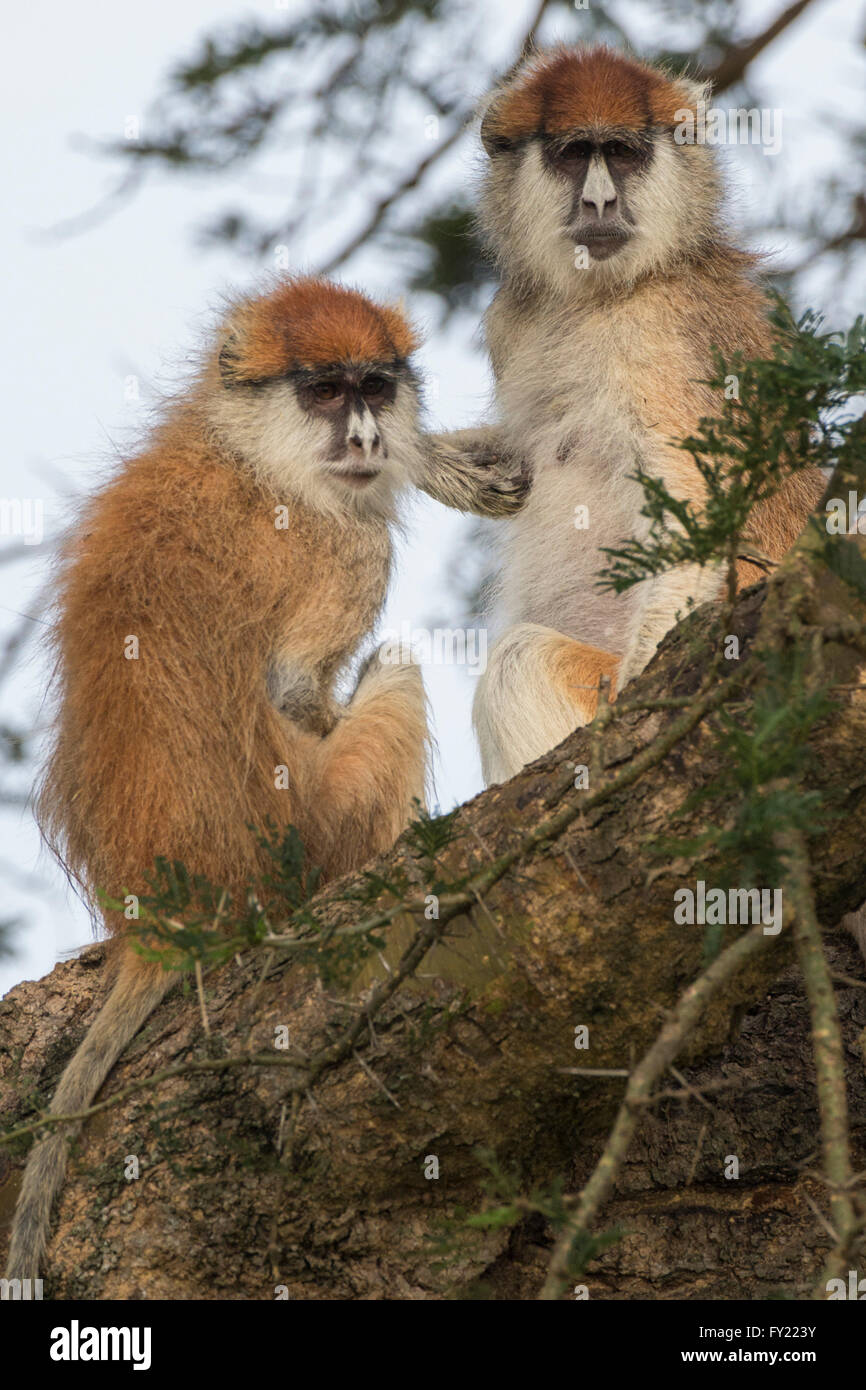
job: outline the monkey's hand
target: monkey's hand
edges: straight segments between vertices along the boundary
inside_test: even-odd
[[[530,491],[531,481],[528,465],[507,452],[503,432],[499,427],[491,426],[425,436],[425,464],[418,485],[437,501],[458,510],[496,518],[510,517],[521,509]]]
[[[269,698],[283,716],[305,731],[323,737],[331,733],[342,714],[340,707],[313,672],[283,658],[274,658],[268,666],[266,681]]]

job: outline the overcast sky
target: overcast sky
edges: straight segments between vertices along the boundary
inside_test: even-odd
[[[117,6],[82,0],[76,5],[17,6],[6,15],[7,60],[3,87],[5,186],[12,189],[1,231],[5,287],[3,386],[5,447],[0,458],[0,497],[31,497],[44,505],[45,538],[24,561],[1,567],[0,641],[44,581],[47,554],[69,518],[71,493],[90,490],[107,472],[146,419],[149,384],[170,385],[223,287],[252,285],[257,268],[224,250],[202,250],[192,230],[227,203],[225,180],[150,178],[141,192],[106,220],[75,236],[45,237],[44,230],[95,205],[117,176],[117,168],[86,149],[84,141],[119,137],[129,116],[143,117],[168,68],[194,50],[200,34],[251,13],[273,18],[274,4],[240,6],[213,0],[152,0],[147,6]],[[863,12],[849,0],[823,0],[773,46],[760,72],[784,118],[783,152],[774,160],[739,148],[727,153],[740,211],[758,199],[772,199],[778,183],[804,187],[831,153],[835,127],[863,101]],[[51,968],[60,953],[90,940],[90,923],[39,844],[28,813],[0,809],[0,919],[25,918],[15,959],[0,963],[0,993],[21,978],[36,978]],[[426,500],[416,505],[382,626],[427,625],[450,614],[446,580],[465,521]],[[432,667],[425,671],[440,749],[436,789],[443,810],[479,790],[482,781],[469,723],[473,679],[460,669]],[[432,414],[445,427],[474,423],[485,411],[489,386],[485,363],[471,343],[472,324],[430,335],[420,357],[437,388]],[[4,694],[3,718],[28,723],[38,709],[46,674],[38,646]],[[525,0],[482,0],[505,54],[536,3]],[[827,284],[819,268],[808,287],[814,302],[842,320],[856,310],[863,287]],[[349,277],[386,296],[392,290],[386,257],[368,251],[350,266]],[[234,173],[233,201],[280,198],[259,171]],[[466,146],[437,175],[447,182],[474,178],[472,146]],[[630,5],[635,34],[652,22],[652,6]],[[423,327],[430,326],[432,305],[421,298],[407,306]],[[753,6],[754,26],[779,4]],[[130,376],[139,380],[140,400],[128,400]],[[301,269],[316,247],[295,247]],[[832,116],[825,128],[816,125],[815,114]]]

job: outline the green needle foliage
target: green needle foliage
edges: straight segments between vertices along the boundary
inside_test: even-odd
[[[779,847],[779,831],[796,828],[808,837],[819,832],[831,811],[808,779],[811,766],[808,738],[813,727],[832,712],[833,702],[826,688],[811,688],[806,653],[791,644],[783,649],[761,652],[766,677],[748,704],[718,711],[713,756],[720,769],[710,781],[682,803],[681,815],[705,805],[708,824],[703,832],[691,838],[661,837],[652,843],[653,854],[667,858],[679,857],[705,863],[713,860],[712,882],[719,887],[774,886],[781,882],[786,855]]]
[[[732,374],[739,378],[740,398],[728,401],[723,417],[702,420],[698,432],[679,445],[692,456],[707,490],[704,512],[671,496],[661,479],[638,474],[646,498],[643,514],[651,523],[646,541],[630,540],[607,552],[612,559],[600,578],[601,585],[618,593],[680,564],[731,564],[740,552],[753,507],[772,498],[787,477],[805,469],[839,469],[850,475],[865,449],[860,397],[866,392],[866,323],[861,316],[846,333],[822,333],[820,317],[809,311],[795,324],[780,300],[773,313],[778,335],[773,355],[766,360],[718,359],[710,385],[722,392]],[[711,781],[683,803],[681,815],[703,803],[708,818],[705,831],[688,839],[661,837],[648,846],[654,854],[713,866],[702,871],[719,887],[779,885],[787,862],[781,844],[790,832],[813,836],[833,813],[810,780],[809,735],[817,723],[833,713],[832,693],[822,682],[809,632],[790,630],[772,646],[755,652],[763,668],[753,696],[715,714],[716,739],[710,754],[719,769]],[[866,560],[845,534],[833,534],[819,516],[808,522],[828,567],[866,600]],[[708,954],[716,954],[722,934],[708,927]]]
[[[386,942],[379,926],[364,927],[363,918],[386,894],[399,903],[412,889],[406,878],[391,879],[367,870],[360,884],[349,884],[338,898],[364,910],[359,930],[338,932],[322,924],[308,906],[320,883],[320,869],[307,863],[300,836],[294,826],[278,827],[268,822],[263,832],[251,829],[270,860],[271,868],[239,898],[201,875],[191,874],[183,863],[159,857],[147,878],[150,891],[138,897],[138,916],[129,922],[135,949],[147,959],[161,962],[167,968],[190,972],[197,964],[209,967],[222,964],[240,951],[261,948],[265,939],[276,931],[293,941],[293,960],[316,968],[326,984],[348,983],[371,953],[384,949]],[[409,845],[426,865],[431,879],[423,891],[437,893],[459,890],[464,880],[446,881],[436,874],[436,858],[454,839],[457,810],[441,816],[430,816],[418,802],[418,818],[405,831]],[[126,913],[127,903],[100,894],[100,902],[109,910]]]
[[[138,917],[129,923],[136,949],[147,959],[161,961],[166,968],[189,971],[198,963],[210,966],[223,963],[239,951],[258,946],[277,921],[291,920],[293,930],[318,929],[317,921],[305,908],[319,885],[320,869],[307,865],[301,840],[294,826],[278,827],[269,822],[263,831],[253,830],[259,843],[266,852],[271,865],[255,888],[251,886],[240,900],[202,875],[191,874],[183,863],[160,856],[146,878],[150,891],[139,896]],[[125,912],[125,903],[102,894],[99,901],[110,910]]]
[[[456,824],[459,808],[445,814],[431,816],[417,801],[418,811],[418,818],[412,822],[406,833],[407,838],[419,855],[434,862],[439,854],[460,836]]]

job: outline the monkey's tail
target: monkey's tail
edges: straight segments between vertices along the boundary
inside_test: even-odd
[[[149,972],[136,957],[125,962],[106,1003],[63,1074],[50,1107],[50,1114],[76,1113],[88,1107],[121,1054],[176,980],[172,971]],[[39,1267],[45,1254],[53,1205],[64,1181],[69,1143],[80,1128],[80,1123],[55,1127],[35,1144],[29,1155],[14,1217],[6,1278],[38,1279]]]

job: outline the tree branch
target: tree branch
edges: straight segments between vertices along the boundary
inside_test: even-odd
[[[729,48],[716,66],[704,74],[713,84],[714,90],[718,93],[734,85],[741,80],[750,64],[767,47],[809,7],[813,0],[796,0],[780,13],[766,28],[749,40]]]
[[[590,1227],[611,1190],[621,1167],[643,1111],[657,1082],[676,1057],[702,1017],[710,1000],[725,985],[758,953],[768,950],[776,939],[765,935],[759,923],[729,946],[700,977],[686,989],[657,1039],[630,1076],[623,1101],[605,1147],[590,1179],[584,1187],[574,1209],[566,1218],[556,1242],[546,1278],[539,1297],[546,1301],[559,1299],[569,1278],[571,1257],[577,1241],[589,1239]]]

